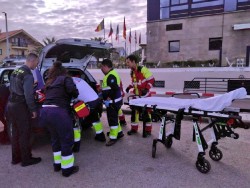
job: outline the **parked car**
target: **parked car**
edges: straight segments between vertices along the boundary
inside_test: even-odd
[[[109,49],[111,48],[111,44],[101,42],[97,41],[82,39],[62,39],[50,44],[43,48],[40,54],[39,59],[39,63],[38,68],[41,74],[39,77],[36,73],[34,77],[38,78],[41,77],[40,82],[45,82],[48,74],[48,69],[52,66],[55,61],[61,61],[64,67],[66,67],[71,75],[79,77],[83,79],[98,93],[100,85],[97,82],[87,69],[89,63],[93,64],[97,64],[99,60],[109,57]],[[10,74],[18,67],[5,67],[0,69],[0,85],[4,85],[8,86],[9,82]],[[89,122],[87,117],[85,120],[81,120],[82,128],[88,128],[91,124],[93,122]],[[40,128],[37,127],[37,121],[35,121],[33,127],[35,132],[40,132]],[[11,125],[8,125],[9,131],[11,137]],[[102,104],[100,104],[100,115],[102,111]]]

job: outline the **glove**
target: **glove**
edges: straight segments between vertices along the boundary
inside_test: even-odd
[[[107,109],[109,107],[110,101],[109,100],[105,100],[104,103],[104,104],[106,107]]]
[[[146,96],[149,91],[148,89],[143,89],[141,92],[141,96],[144,97],[145,97],[145,94]]]
[[[127,87],[125,91],[127,92],[125,93],[129,93],[130,87]]]

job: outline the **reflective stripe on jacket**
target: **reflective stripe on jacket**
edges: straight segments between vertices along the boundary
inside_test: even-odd
[[[149,69],[143,66],[137,66],[137,68],[136,70],[132,70],[131,73],[132,84],[130,85],[131,89],[133,86],[134,90],[134,93],[137,95],[141,95],[141,91],[144,89],[150,90],[153,85],[155,80],[152,74],[149,70]]]

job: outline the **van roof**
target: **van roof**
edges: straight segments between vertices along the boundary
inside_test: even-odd
[[[67,39],[61,39],[56,41],[55,44],[65,44],[74,45],[83,46],[87,46],[95,48],[101,48],[108,49],[112,47],[112,44],[110,43],[108,43],[100,41],[91,40],[85,39],[69,38]]]
[[[68,64],[68,66],[72,66],[76,63],[82,66],[84,66],[87,62],[86,60],[90,61],[87,57],[95,51],[96,55],[98,55],[98,50],[106,50],[110,49],[113,45],[111,43],[107,43],[100,41],[91,40],[85,39],[69,38],[65,38],[67,39],[62,39],[58,40],[54,43],[52,43],[48,45],[43,48],[41,53],[40,54],[40,60],[39,64],[45,66],[51,66],[56,60],[61,59],[60,61],[61,61]],[[103,53],[99,51],[99,55]]]

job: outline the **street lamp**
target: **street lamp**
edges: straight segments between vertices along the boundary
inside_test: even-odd
[[[7,57],[8,59],[10,54],[9,53],[9,41],[8,30],[7,17],[7,13],[6,12],[2,12],[5,16],[6,30],[6,51]]]

